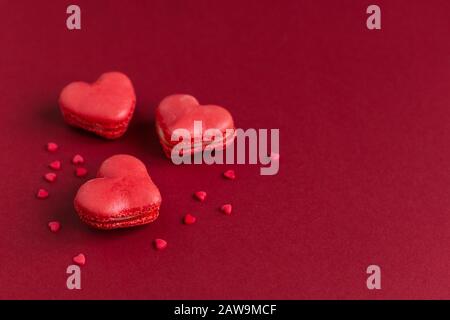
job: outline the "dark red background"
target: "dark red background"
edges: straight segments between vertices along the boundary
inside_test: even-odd
[[[65,25],[67,1],[24,1],[3,0],[0,4],[0,85],[1,131],[0,298],[97,298],[200,299],[417,298],[450,298],[450,212],[450,1],[375,1],[382,8],[382,31],[366,30],[366,8],[372,2],[343,0],[325,1],[76,1],[82,8],[82,31],[68,31]],[[259,176],[259,166],[175,166],[164,157],[154,133],[154,108],[164,96],[174,93],[193,93],[201,102],[221,104],[231,111],[239,128],[281,128],[281,166],[278,176]],[[79,221],[71,204],[75,193],[84,180],[74,177],[70,159],[76,152],[84,155],[92,178],[103,159],[117,153],[128,153],[143,159],[164,197],[160,218],[153,224],[137,229],[108,232],[93,231]],[[94,81],[102,72],[119,69],[130,76],[137,90],[138,106],[127,135],[117,141],[107,141],[64,125],[56,103],[61,87],[74,80]],[[82,269],[82,290],[66,290],[66,268],[76,253],[85,252],[88,262]],[[365,270],[370,263],[382,266],[382,291],[368,291]],[[56,158],[64,162],[56,184],[48,185],[42,178],[48,163]],[[151,243],[156,236],[166,238],[170,246],[163,252],[153,251]],[[183,227],[180,220],[187,211],[198,215],[198,224]],[[192,192],[202,189],[208,191],[208,202],[201,204],[191,199]],[[52,196],[43,202],[34,198],[37,188],[47,186]],[[216,209],[227,201],[234,204],[234,215],[229,218]],[[47,221],[58,218],[63,226],[59,234],[48,232]],[[43,149],[47,141],[55,141],[62,147],[54,156]],[[234,168],[239,178],[233,182],[220,178],[226,168]]]

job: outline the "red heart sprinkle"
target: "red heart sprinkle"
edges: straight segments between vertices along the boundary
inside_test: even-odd
[[[161,239],[155,239],[154,241],[154,245],[157,250],[162,250],[166,248],[167,246],[167,242],[165,240]]]
[[[49,182],[53,182],[55,181],[57,177],[56,173],[50,172],[51,173],[47,173],[44,175],[44,179]]]
[[[184,222],[186,225],[190,225],[196,222],[196,217],[190,214],[186,214],[184,218]]]
[[[232,209],[232,205],[230,204],[226,204],[222,206],[221,209],[222,212],[227,215],[231,215]]]
[[[48,223],[48,226],[52,232],[58,232],[60,228],[60,223],[57,221],[52,221]]]
[[[73,157],[72,162],[72,163],[76,165],[84,163],[84,159],[81,155],[77,154]]]
[[[197,191],[199,192],[195,192],[194,197],[195,195],[195,198],[201,202],[205,201],[207,194],[205,191]]]
[[[37,194],[37,198],[41,199],[45,199],[48,198],[49,194],[48,191],[42,188],[38,190]]]
[[[274,161],[278,161],[280,158],[280,154],[273,152],[271,154],[271,159]]]
[[[81,253],[73,257],[73,262],[79,265],[80,266],[81,266],[85,265],[86,261],[85,255]]]
[[[78,177],[82,177],[86,176],[88,172],[86,168],[82,167],[77,167],[75,171],[75,175]]]
[[[223,173],[224,177],[230,180],[234,180],[236,177],[234,170],[228,170]]]
[[[53,152],[57,151],[58,147],[58,145],[57,144],[53,142],[49,142],[47,145],[47,149],[49,152]]]
[[[50,168],[54,170],[59,170],[61,167],[61,162],[57,160],[52,162],[49,165]]]

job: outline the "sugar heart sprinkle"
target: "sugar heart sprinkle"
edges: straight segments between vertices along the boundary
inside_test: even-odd
[[[60,227],[60,222],[56,221],[50,221],[48,224],[49,230],[50,228],[51,232],[54,232],[55,233],[59,231]]]
[[[232,211],[232,205],[230,204],[225,204],[221,206],[221,210],[224,214],[229,215],[231,215]]]
[[[86,176],[88,172],[86,168],[82,167],[79,167],[75,169],[75,175],[78,177],[82,177]]]
[[[52,152],[56,152],[58,150],[58,146],[57,144],[53,142],[49,142],[48,144],[47,142],[47,151]]]
[[[84,266],[86,262],[86,258],[84,254],[82,253],[79,254],[73,257],[73,262],[80,266]]]
[[[61,166],[61,162],[57,160],[52,162],[49,165],[50,168],[54,170],[60,170]]]
[[[50,172],[51,173],[47,173],[44,175],[44,179],[49,182],[53,182],[55,181],[57,177],[56,173]]]
[[[281,156],[277,153],[273,152],[271,154],[271,160],[274,161],[279,161],[280,157]]]
[[[199,192],[195,192],[194,197],[201,202],[204,202],[206,198],[207,194],[205,191],[197,191]]]
[[[160,250],[162,250],[166,248],[167,246],[167,241],[158,238],[154,240],[154,245],[155,249]]]
[[[38,190],[37,195],[36,195],[38,199],[44,199],[48,198],[49,194],[48,191],[42,188]]]
[[[72,163],[76,165],[81,164],[85,163],[84,162],[84,158],[81,155],[77,154],[73,157],[72,162]]]
[[[236,177],[234,170],[228,170],[224,172],[223,175],[226,178],[230,180],[234,180]]]
[[[196,217],[190,214],[186,214],[184,217],[183,222],[184,220],[184,224],[189,225],[194,224],[196,221]]]

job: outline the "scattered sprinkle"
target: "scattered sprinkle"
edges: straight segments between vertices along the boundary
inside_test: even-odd
[[[230,180],[234,180],[236,177],[234,170],[228,170],[224,172],[223,175],[226,178]]]
[[[271,159],[274,161],[278,161],[280,158],[280,154],[273,152],[271,154]]]
[[[73,262],[80,266],[84,266],[86,262],[86,258],[84,254],[82,253],[79,254],[73,257]]]
[[[225,204],[221,206],[221,210],[224,214],[229,215],[231,215],[232,209],[232,205],[230,204]]]
[[[86,176],[88,172],[86,168],[82,167],[79,167],[75,169],[75,175],[78,177],[82,177]]]
[[[186,214],[184,217],[183,222],[184,220],[184,224],[189,225],[190,225],[196,222],[196,217],[190,214]]]
[[[56,221],[52,221],[48,223],[48,226],[51,231],[55,233],[59,231],[60,227],[61,227],[60,222]]]
[[[49,194],[48,191],[42,188],[38,190],[37,194],[37,198],[40,199],[44,199],[48,198]]]
[[[204,202],[206,198],[207,194],[205,191],[197,191],[199,192],[195,192],[194,197],[201,202]]]
[[[162,239],[155,239],[154,242],[155,249],[160,250],[162,250],[166,248],[167,246],[167,241],[166,241]]]
[[[52,152],[56,152],[58,150],[58,146],[57,144],[53,142],[49,142],[48,144],[47,142],[47,151]]]
[[[72,162],[72,163],[76,165],[81,164],[85,163],[84,162],[84,158],[81,155],[77,154],[73,157]]]
[[[54,170],[60,170],[61,168],[61,162],[58,160],[51,162],[49,165],[50,168]]]
[[[56,173],[50,172],[51,173],[47,173],[44,175],[44,179],[49,182],[53,182],[55,181],[57,177]]]

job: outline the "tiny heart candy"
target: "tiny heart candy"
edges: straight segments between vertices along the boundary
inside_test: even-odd
[[[52,152],[56,152],[58,150],[58,146],[57,144],[53,142],[49,142],[48,144],[47,142],[47,151]]]
[[[48,223],[48,226],[51,231],[54,232],[54,233],[59,231],[60,227],[60,223],[57,221],[52,221]]]
[[[81,220],[92,227],[100,229],[112,229],[129,227],[141,225],[149,223],[155,220],[158,216],[161,203],[161,196],[158,189],[151,179],[144,164],[137,158],[127,155],[115,155],[105,160],[98,171],[97,178],[88,181],[80,187],[75,198],[74,203],[75,208]]]
[[[271,156],[272,161],[279,161],[280,157],[280,154],[278,153],[273,152],[272,151]]]
[[[40,188],[37,193],[36,195],[38,199],[44,199],[48,198],[49,194],[48,191],[42,188]]]
[[[221,209],[222,212],[227,215],[231,215],[232,211],[232,205],[230,204],[226,204],[222,206]]]
[[[73,257],[73,262],[79,265],[80,266],[84,266],[86,262],[86,259],[84,254],[81,253]]]
[[[184,222],[184,224],[188,225],[192,224],[196,222],[196,217],[190,214],[186,214],[183,220]]]
[[[234,129],[234,124],[232,116],[225,108],[215,105],[200,105],[198,101],[192,96],[184,94],[176,94],[164,98],[156,109],[156,128],[158,136],[164,152],[170,158],[172,150],[180,141],[171,141],[171,137],[175,130],[180,129],[184,129],[190,132],[191,137],[195,137],[194,121],[202,121],[202,130],[215,129],[220,131],[225,138],[216,142],[207,141],[203,141],[201,150],[191,145],[190,152],[193,153],[203,150],[208,146],[218,150],[222,149],[234,140],[234,132],[227,136],[227,129]]]
[[[49,165],[50,168],[54,170],[60,170],[61,168],[61,162],[57,160],[52,162]]]
[[[84,129],[106,138],[112,139],[117,138],[123,135],[127,129],[135,108],[136,98],[133,86],[129,78],[125,75],[119,72],[109,72],[103,74],[95,83],[91,84],[84,82],[74,82],[66,86],[62,91],[59,98],[59,103],[60,109],[66,122],[70,125]]]
[[[44,179],[49,182],[54,182],[56,180],[57,176],[55,173],[51,172],[50,173],[46,173],[44,176]]]
[[[81,155],[77,154],[73,157],[72,162],[72,163],[76,165],[84,163],[84,159]]]
[[[204,202],[206,199],[207,193],[204,191],[198,191],[194,193],[194,197],[201,202]]]
[[[77,167],[75,170],[75,175],[78,177],[82,177],[86,176],[88,172],[86,168],[81,167]]]
[[[224,177],[230,180],[234,180],[236,178],[235,171],[233,170],[228,170],[223,173]]]
[[[166,248],[167,246],[167,241],[166,241],[162,239],[155,239],[154,242],[155,249],[160,250],[162,250]]]

